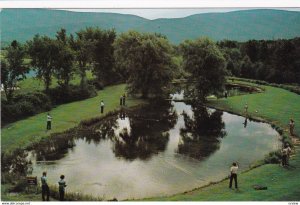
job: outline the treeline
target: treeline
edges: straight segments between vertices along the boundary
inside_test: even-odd
[[[1,60],[1,83],[6,97],[2,97],[2,124],[20,119],[44,111],[50,110],[52,106],[65,103],[92,97],[96,95],[95,87],[99,89],[120,79],[118,75],[111,75],[113,68],[114,61],[113,54],[113,43],[116,37],[115,30],[103,30],[96,28],[88,28],[78,32],[75,36],[71,35],[67,35],[66,30],[62,29],[57,32],[55,38],[51,38],[47,36],[42,36],[36,35],[32,40],[28,41],[24,44],[14,41],[4,49],[4,56]],[[36,77],[42,81],[45,89],[42,91],[34,91],[30,93],[26,93],[18,92],[18,82],[24,80],[31,68],[35,71]],[[71,85],[70,82],[76,74],[80,76],[80,85]],[[87,80],[86,73],[88,70],[92,71],[94,80]],[[55,78],[58,86],[54,88],[49,88]]]
[[[55,105],[94,96],[92,85],[99,89],[106,85],[123,82],[128,82],[128,92],[133,95],[140,95],[145,98],[161,96],[165,94],[171,81],[173,78],[173,74],[177,73],[178,61],[175,56],[175,49],[169,42],[166,37],[159,34],[140,33],[132,31],[121,34],[118,38],[114,30],[103,30],[99,28],[87,28],[69,36],[64,28],[57,32],[55,38],[37,35],[32,39],[23,44],[13,41],[8,47],[4,48],[4,56],[1,62],[1,84],[3,85],[5,97],[2,98],[2,124],[13,121],[50,109]],[[24,94],[17,91],[18,82],[24,80],[30,69],[33,69],[36,73],[36,77],[42,81],[44,85],[44,91]],[[70,85],[71,80],[75,74],[80,75],[80,85]],[[91,71],[93,75],[94,79],[89,82],[86,76],[86,71]],[[55,88],[51,88],[54,79],[56,79],[58,86]]]
[[[183,78],[196,82],[189,92],[196,100],[205,101],[207,95],[219,93],[224,87],[225,75],[262,80],[277,83],[300,83],[300,38],[288,40],[264,41],[251,40],[243,43],[225,40],[218,42],[214,42],[205,37],[194,40],[187,40],[176,46],[171,44],[165,35],[154,33],[140,33],[132,30],[117,36],[115,30],[105,30],[98,28],[85,28],[74,34],[67,34],[65,29],[59,30],[54,38],[37,35],[24,44],[14,41],[1,52],[5,55],[1,61],[1,83],[4,89],[5,96],[2,100],[2,123],[11,122],[24,117],[48,110],[54,105],[84,99],[96,95],[95,88],[99,89],[106,85],[123,82],[127,83],[128,93],[145,98],[152,97],[165,97],[168,93],[171,82],[174,78]],[[35,70],[36,76],[44,83],[44,91],[22,94],[16,91],[18,82],[25,79],[26,74],[31,69]],[[69,85],[76,74],[80,76],[80,85]],[[87,80],[86,72],[91,70],[94,80]],[[57,80],[58,87],[52,89],[53,78]]]
[[[252,40],[242,43],[234,41],[221,41],[217,43],[222,51],[227,62],[226,70],[228,71],[228,74],[238,77],[248,78],[267,81],[271,83],[288,84],[300,84],[300,38],[293,38],[295,39],[283,40]]]

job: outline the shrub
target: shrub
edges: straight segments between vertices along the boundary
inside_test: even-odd
[[[264,158],[265,163],[270,164],[276,164],[280,163],[281,159],[281,155],[280,151],[275,151],[270,153],[269,153],[265,159]]]
[[[101,82],[96,79],[93,79],[88,81],[89,84],[94,86],[97,90],[102,90],[103,89],[105,85]]]
[[[57,88],[50,89],[48,94],[53,104],[57,105],[70,102],[77,101],[85,99],[96,96],[97,94],[95,87],[92,85],[88,85],[84,87],[82,87],[78,85],[71,85],[67,88],[69,89],[63,89],[60,87],[55,87]]]
[[[112,116],[117,114],[119,111],[117,110],[115,111],[111,111],[107,113],[107,114],[103,116],[99,116],[97,117],[91,118],[84,120],[83,119],[80,123],[80,126],[85,127],[87,127],[93,125],[97,123],[105,118],[106,119]]]
[[[27,186],[27,182],[25,177],[23,177],[19,179],[12,184],[14,184],[9,190],[9,192],[21,192],[25,191],[25,190]]]
[[[39,92],[35,92],[33,93],[19,94],[17,95],[9,102],[2,98],[1,101],[2,105],[1,110],[2,124],[5,124],[16,121],[35,114],[39,113],[43,111],[47,111],[51,109],[52,105],[49,97],[43,93]]]

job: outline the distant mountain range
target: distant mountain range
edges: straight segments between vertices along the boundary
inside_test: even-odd
[[[265,39],[292,38],[300,36],[300,12],[292,11],[274,10],[262,9],[237,11],[225,13],[213,13],[197,14],[182,18],[175,18],[150,20],[133,15],[119,14],[113,13],[77,12],[57,10],[37,9],[4,9],[0,12],[1,24],[1,42],[8,42],[15,39],[24,42],[32,38],[37,32],[41,35],[55,36],[56,31],[63,27],[70,33],[74,33],[86,27],[95,26],[106,29],[111,28],[115,28],[118,33],[130,30],[135,30],[145,32],[155,32],[165,34],[172,43],[179,43],[186,39],[194,39],[201,36],[207,36],[214,40],[220,40],[227,39],[241,41],[245,41],[251,39]]]

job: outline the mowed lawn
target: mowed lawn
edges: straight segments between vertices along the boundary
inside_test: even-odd
[[[293,118],[298,126],[295,127],[297,133],[300,133],[300,95],[291,92],[286,90],[274,87],[268,86],[264,86],[258,85],[264,88],[265,92],[260,93],[256,94],[245,95],[230,97],[226,99],[224,98],[217,100],[208,102],[209,104],[215,107],[233,112],[235,113],[244,114],[244,107],[247,102],[248,106],[248,113],[252,116],[256,116],[264,119],[268,121],[276,124],[288,131],[289,126],[288,126],[290,118]],[[244,83],[246,84],[251,85],[251,83]]]
[[[296,147],[296,155],[291,158],[289,168],[284,168],[276,164],[272,164],[264,165],[241,174],[238,175],[239,187],[239,191],[229,189],[228,186],[229,180],[225,180],[219,183],[202,188],[189,192],[172,196],[153,198],[144,200],[163,201],[235,201],[300,201],[300,162],[299,147]],[[268,86],[262,86],[266,89],[264,93],[245,95],[210,101],[209,104],[215,107],[229,111],[242,114],[244,111],[244,106],[247,101],[250,115],[260,117],[271,121],[284,128],[288,132],[288,124],[290,117],[294,118],[296,125],[296,132],[299,137],[300,135],[300,96],[294,93],[281,89]],[[253,189],[253,185],[257,184],[267,186],[269,190],[264,190],[258,191]]]
[[[108,112],[119,108],[119,99],[121,95],[125,93],[126,84],[124,84],[106,87],[104,90],[98,91],[98,96],[88,99],[58,106],[50,111],[52,118],[52,130],[46,133],[46,122],[47,112],[38,114],[29,118],[12,123],[2,128],[1,139],[1,145],[2,151],[10,151],[18,147],[23,148],[29,145],[30,143],[38,141],[43,137],[48,136],[52,133],[61,132],[69,128],[75,127],[82,120],[87,119],[101,115],[100,110],[100,101],[103,100],[105,104],[104,115]],[[133,99],[127,99],[127,106],[134,106],[142,102],[141,100]]]

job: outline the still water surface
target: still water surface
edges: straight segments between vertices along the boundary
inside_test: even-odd
[[[33,157],[34,175],[40,176],[42,172],[46,170],[48,174],[48,181],[52,184],[57,183],[61,174],[66,176],[67,187],[66,191],[70,191],[112,199],[132,199],[173,194],[189,190],[226,177],[229,173],[229,167],[233,161],[238,161],[242,170],[247,168],[251,163],[263,158],[265,154],[277,149],[280,145],[277,133],[268,124],[248,121],[245,127],[245,118],[224,112],[188,105],[183,102],[172,102],[161,105],[150,105],[135,111],[114,116],[89,128],[89,132],[82,132],[94,134],[79,134],[73,139],[74,147],[67,149],[65,154],[57,159],[40,161]]]

